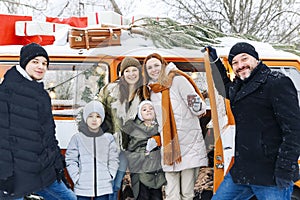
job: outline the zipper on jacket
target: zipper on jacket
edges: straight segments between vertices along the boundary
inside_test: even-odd
[[[94,153],[94,183],[95,197],[99,196],[97,194],[97,168],[96,164],[97,166],[96,155],[96,137],[93,137],[93,141]]]

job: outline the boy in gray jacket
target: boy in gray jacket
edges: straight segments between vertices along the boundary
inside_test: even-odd
[[[104,120],[105,116],[105,112],[102,103],[98,101],[92,101],[84,106],[81,121],[78,128],[79,132],[72,137],[67,148],[66,155],[67,170],[74,184],[74,190],[78,200],[91,199],[92,196],[94,200],[108,200],[108,196],[113,192],[112,187],[112,183],[116,175],[119,164],[117,147],[113,136],[109,133],[105,133],[100,126]]]

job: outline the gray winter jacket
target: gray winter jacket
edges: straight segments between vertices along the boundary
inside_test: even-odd
[[[97,133],[92,133],[88,131],[86,123],[81,122],[79,128],[80,132],[74,135],[71,139],[67,148],[66,155],[66,159],[67,169],[70,176],[74,184],[74,191],[76,195],[91,197],[101,196],[107,194],[113,193],[112,184],[117,172],[119,165],[117,146],[113,136],[109,133],[103,133],[102,130]]]

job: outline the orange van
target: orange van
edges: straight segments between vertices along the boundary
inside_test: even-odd
[[[194,50],[175,47],[171,49],[167,49],[156,47],[149,40],[145,40],[140,36],[136,37],[127,37],[121,38],[121,46],[111,46],[88,49],[71,49],[68,45],[64,46],[57,46],[51,45],[45,46],[50,58],[50,62],[49,69],[44,79],[45,85],[52,99],[52,105],[54,117],[56,125],[56,135],[63,153],[64,152],[72,135],[77,132],[77,121],[76,117],[86,102],[96,97],[97,93],[103,85],[118,78],[120,61],[126,56],[134,56],[142,63],[143,59],[148,55],[155,52],[160,54],[169,62],[173,62],[177,67],[191,76],[194,80],[202,92],[209,94],[205,100],[208,105],[208,110],[204,120],[200,122],[203,128],[207,150],[208,152],[213,151],[213,162],[211,167],[214,174],[213,179],[213,192],[215,192],[231,165],[234,159],[234,130],[235,132],[234,120],[227,101],[215,92],[214,83],[212,80],[211,69],[208,58],[207,53],[202,53],[200,49]],[[300,57],[293,54],[273,49],[270,45],[262,43],[247,41],[255,46],[260,56],[260,59],[273,70],[278,70],[291,77],[296,87],[300,100]],[[7,46],[0,46],[0,80],[2,80],[5,73],[11,66],[18,64],[19,58],[20,45],[9,45]],[[233,73],[227,61],[227,56],[231,46],[240,40],[229,38],[220,38],[221,43],[216,46],[218,55],[222,58],[228,71],[228,75],[232,77]],[[300,181],[295,183],[293,199],[300,199]],[[122,35],[129,34],[122,31]]]

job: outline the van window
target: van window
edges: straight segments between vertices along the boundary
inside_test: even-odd
[[[52,99],[52,104],[55,116],[64,116],[73,115],[70,109],[75,110],[91,100],[94,99],[95,95],[98,93],[100,88],[105,85],[108,81],[108,75],[109,65],[104,62],[96,63],[98,62],[82,63],[60,63],[50,63],[49,69],[44,78],[45,87],[49,92]]]
[[[49,69],[45,76],[44,80],[45,86],[48,90],[50,94],[54,92],[55,96],[52,96],[52,111],[54,116],[56,127],[56,136],[62,149],[66,149],[69,142],[73,134],[77,132],[77,120],[83,105],[95,97],[101,87],[108,83],[109,79],[109,64],[105,62],[73,63],[62,63],[59,62],[55,63],[50,63]]]

